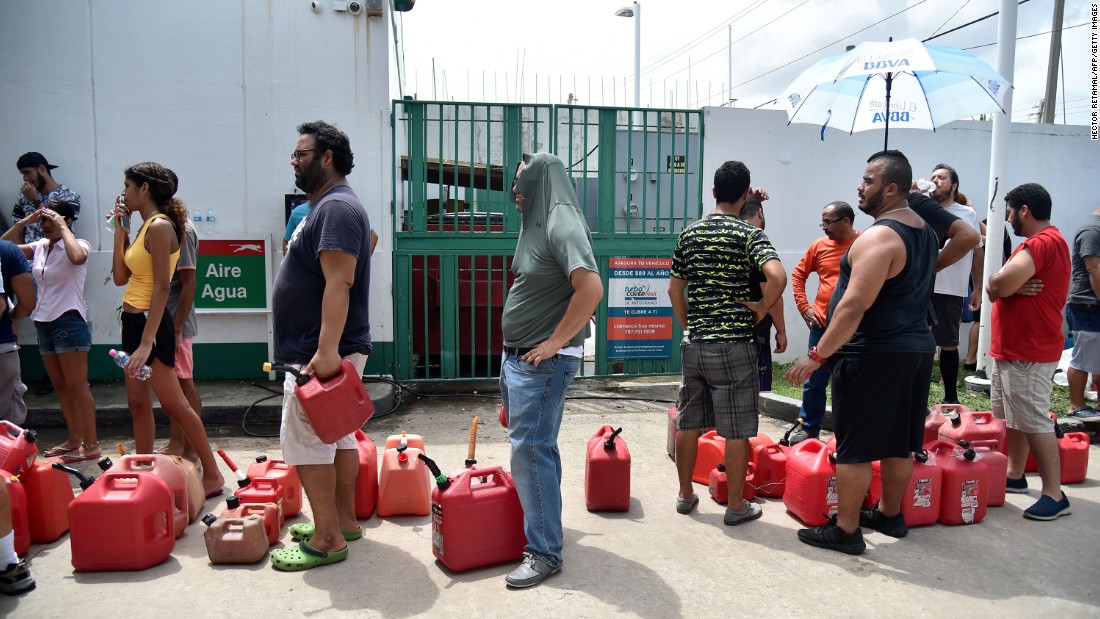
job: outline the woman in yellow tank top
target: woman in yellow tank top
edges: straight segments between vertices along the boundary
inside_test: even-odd
[[[179,182],[172,171],[156,163],[148,162],[132,166],[125,171],[124,190],[111,213],[115,226],[113,265],[113,278],[116,285],[127,287],[123,297],[122,330],[122,349],[131,355],[124,367],[129,408],[133,419],[137,453],[152,453],[155,434],[155,423],[152,410],[152,391],[156,394],[165,413],[179,425],[199,456],[203,472],[203,483],[208,498],[222,493],[224,480],[218,469],[201,419],[185,398],[175,371],[175,336],[172,317],[166,308],[169,286],[179,255],[187,214],[184,204],[174,196]],[[123,221],[132,212],[139,212],[143,223],[132,243]],[[137,378],[144,364],[153,370],[147,381]]]

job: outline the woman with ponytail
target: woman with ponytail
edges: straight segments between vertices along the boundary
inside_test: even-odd
[[[172,317],[166,308],[169,286],[178,260],[188,212],[181,201],[174,197],[178,184],[176,174],[157,163],[147,162],[132,166],[125,171],[124,190],[111,213],[115,225],[113,276],[116,286],[127,286],[123,297],[122,326],[122,348],[131,355],[124,367],[129,408],[134,421],[135,442],[138,453],[152,453],[155,433],[151,396],[154,391],[165,413],[178,424],[198,454],[203,472],[203,485],[208,498],[222,494],[224,480],[219,471],[201,420],[186,400],[175,372],[175,337]],[[141,213],[142,225],[131,243],[126,223],[131,212]],[[153,373],[144,381],[138,378],[143,365],[148,365]]]

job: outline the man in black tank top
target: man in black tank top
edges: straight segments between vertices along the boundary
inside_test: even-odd
[[[829,306],[826,331],[806,359],[787,371],[788,380],[799,385],[826,362],[833,367],[833,408],[836,425],[838,506],[827,525],[798,531],[799,539],[807,544],[859,555],[865,548],[861,525],[896,538],[907,534],[900,503],[912,469],[911,451],[920,450],[935,344],[927,323],[938,245],[936,234],[906,202],[913,175],[908,161],[899,151],[883,151],[870,158],[858,189],[860,209],[876,220],[853,244],[841,262],[841,272]],[[861,504],[870,486],[873,460],[882,461],[883,494],[879,505],[860,512]]]

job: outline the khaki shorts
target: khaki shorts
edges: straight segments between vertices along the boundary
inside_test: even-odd
[[[1037,362],[1009,361],[991,358],[991,405],[994,416],[1005,420],[1008,428],[1031,434],[1049,434],[1055,431],[1053,420],[1048,416],[1052,387],[1052,377],[1058,362],[1041,363]]]
[[[321,442],[298,400],[295,394],[296,385],[294,376],[288,372],[285,377],[280,438],[283,459],[287,464],[298,465],[322,465],[334,463],[337,449],[357,449],[357,445],[353,434],[349,434],[332,444],[328,444]],[[354,365],[359,374],[362,374],[368,355],[355,353],[345,357]],[[287,364],[300,370],[301,365]]]

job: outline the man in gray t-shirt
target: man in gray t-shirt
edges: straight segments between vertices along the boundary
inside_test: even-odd
[[[1071,278],[1068,299],[1065,313],[1070,330],[1074,337],[1074,348],[1067,372],[1070,401],[1069,416],[1083,421],[1100,422],[1100,413],[1086,405],[1084,393],[1089,374],[1093,375],[1094,389],[1100,370],[1100,209],[1096,209],[1076,233],[1071,254]]]
[[[194,307],[196,288],[197,249],[198,239],[195,227],[189,217],[185,222],[186,227],[175,274],[171,282],[166,307],[172,313],[176,340],[176,363],[174,368],[187,401],[201,418],[202,403],[193,378],[194,365],[192,341],[197,332],[197,319]],[[168,443],[160,449],[160,453],[183,456],[196,461],[197,454],[175,422],[171,421],[170,437]]]
[[[561,463],[557,440],[564,409],[565,391],[578,372],[589,320],[603,296],[603,286],[593,254],[591,236],[562,161],[553,155],[542,153],[524,156],[517,169],[511,196],[522,216],[522,225],[511,269],[516,277],[506,300],[501,322],[504,344],[500,383],[511,445],[511,471],[524,513],[524,530],[528,541],[522,564],[505,577],[507,585],[518,588],[535,586],[560,569],[562,564]]]

